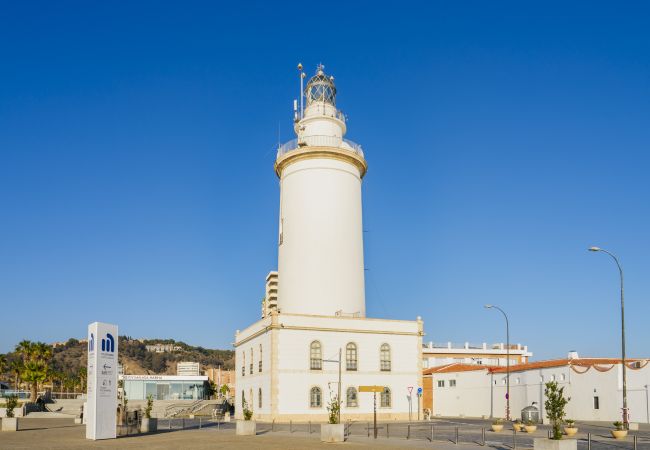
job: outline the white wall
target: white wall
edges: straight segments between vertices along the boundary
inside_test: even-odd
[[[617,365],[608,372],[600,372],[592,368],[584,374],[577,373],[568,366],[528,370],[523,372],[513,372],[510,376],[511,417],[520,417],[520,410],[536,401],[543,417],[545,415],[543,404],[545,399],[543,395],[544,383],[555,379],[559,385],[565,387],[565,395],[572,398],[567,407],[567,418],[579,420],[613,421],[621,419],[622,396],[622,383],[621,366]],[[484,416],[505,417],[506,400],[505,373],[489,374],[487,370],[433,374],[434,415],[478,417]],[[628,387],[628,405],[630,409],[630,418],[632,422],[649,423],[645,386],[650,385],[650,364],[643,369],[627,371]],[[594,395],[599,397],[600,409],[594,409]],[[437,380],[445,380],[445,388],[437,388]],[[456,388],[449,388],[449,379],[456,379]],[[585,368],[576,368],[581,371]]]

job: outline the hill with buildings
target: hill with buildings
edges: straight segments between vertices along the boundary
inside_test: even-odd
[[[230,350],[208,349],[198,346],[193,346],[170,339],[136,339],[126,336],[119,336],[119,359],[125,373],[138,375],[153,374],[176,374],[176,362],[187,361],[200,363],[202,370],[208,367],[234,369],[234,351]],[[64,342],[57,342],[52,344],[52,354],[49,363],[49,373],[64,375],[71,378],[80,376],[87,363],[87,341],[72,338]],[[21,356],[14,351],[0,356],[3,362],[0,366],[0,380],[13,382],[16,378],[16,374],[12,370],[12,362],[20,360]]]

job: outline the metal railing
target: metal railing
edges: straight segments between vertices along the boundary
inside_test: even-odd
[[[347,139],[335,136],[313,135],[311,136],[304,136],[294,139],[283,144],[278,147],[277,154],[278,158],[290,152],[306,146],[320,146],[340,148],[355,153],[363,158],[364,154],[361,145]]]

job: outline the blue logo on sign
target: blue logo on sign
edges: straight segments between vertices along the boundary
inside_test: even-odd
[[[417,391],[418,395],[421,395],[423,391],[423,388],[422,387],[418,387],[418,390]]]
[[[91,335],[88,345],[89,345],[89,350],[90,352],[94,351],[94,335],[92,332]]]
[[[102,339],[101,343],[101,347],[102,351],[109,352],[113,352],[115,351],[114,340],[113,336],[109,333],[107,333],[106,338],[107,339]]]

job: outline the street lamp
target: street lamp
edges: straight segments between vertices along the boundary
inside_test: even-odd
[[[624,280],[623,271],[619,261],[615,255],[604,249],[593,246],[587,250],[594,252],[603,252],[610,256],[616,263],[619,271],[620,279],[620,292],[621,314],[621,351],[622,355],[621,358],[623,381],[623,421],[625,429],[629,429],[627,401],[627,385],[625,360],[626,356],[625,343],[625,331],[624,308]]]
[[[484,306],[487,309],[496,309],[502,313],[506,321],[506,347],[507,353],[506,370],[507,374],[506,381],[506,420],[510,420],[510,397],[509,393],[510,383],[510,354],[509,331],[509,323],[507,315],[499,306],[488,304]]]

